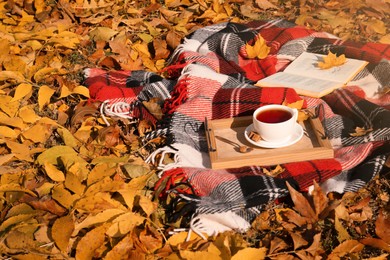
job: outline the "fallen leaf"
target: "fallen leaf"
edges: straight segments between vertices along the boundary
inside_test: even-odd
[[[16,101],[20,100],[25,97],[32,93],[32,85],[28,83],[21,83],[16,87],[14,96],[11,101]]]
[[[270,47],[267,46],[265,39],[261,36],[259,35],[256,39],[253,45],[252,45],[248,43],[245,46],[247,54],[247,57],[250,59],[256,58],[261,59],[263,59],[267,57],[270,51]]]
[[[51,235],[58,248],[63,252],[68,252],[68,246],[70,241],[71,235],[74,229],[74,221],[72,216],[70,215],[66,215],[66,216],[59,218],[55,220],[51,229]]]
[[[294,250],[296,250],[304,246],[308,245],[308,242],[298,233],[293,232],[289,232],[289,233],[293,240],[294,246]]]
[[[41,111],[44,107],[45,106],[50,103],[50,100],[53,95],[55,92],[55,90],[46,85],[43,85],[39,88],[38,93],[38,100],[39,110]]]
[[[328,55],[327,55],[323,57],[323,61],[318,62],[318,67],[322,69],[328,69],[334,67],[340,66],[344,64],[347,61],[345,55],[343,54],[337,57],[335,53],[329,52]]]
[[[239,260],[243,259],[250,260],[265,259],[267,251],[267,248],[261,247],[263,248],[245,248],[240,250],[235,254],[232,256],[231,260]]]
[[[290,195],[295,206],[295,210],[301,214],[303,216],[313,221],[317,220],[319,218],[318,217],[308,201],[302,194],[297,191],[287,182],[286,182]]]
[[[338,237],[337,235],[338,240],[340,243],[351,239],[351,237],[348,232],[344,227],[338,217],[336,215],[335,220],[335,228],[338,233]]]
[[[96,250],[101,246],[102,246],[105,241],[105,234],[107,226],[107,223],[106,225],[102,225],[98,226],[90,231],[84,236],[83,236],[77,244],[76,251],[75,259],[78,260],[92,259],[99,256],[96,255]]]
[[[51,179],[54,181],[58,182],[62,182],[65,181],[65,176],[63,172],[57,169],[57,167],[50,163],[46,162],[44,164],[44,168],[46,173],[49,177]]]
[[[378,236],[379,237],[387,243],[390,244],[390,218],[388,214],[386,216],[383,212],[383,210],[382,209],[379,213],[379,214],[375,223],[375,231]]]
[[[345,241],[332,250],[332,252],[329,256],[332,260],[332,257],[342,257],[349,254],[350,253],[358,253],[362,251],[365,245],[356,240],[347,240]]]
[[[373,129],[372,128],[366,129],[363,127],[364,128],[358,127],[355,128],[355,133],[350,133],[350,136],[356,137],[361,136],[363,136],[373,131]]]
[[[380,249],[390,253],[390,244],[381,239],[369,237],[368,237],[361,239],[359,242],[367,246]]]
[[[114,208],[112,209],[108,209],[104,211],[95,215],[91,215],[86,218],[80,223],[76,224],[72,236],[76,236],[79,232],[81,229],[88,228],[92,226],[104,223],[109,221],[115,218],[124,213],[124,211],[120,209],[116,209]]]

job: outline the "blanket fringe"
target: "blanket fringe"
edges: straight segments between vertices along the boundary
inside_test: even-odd
[[[200,214],[192,218],[190,222],[190,229],[194,232],[201,237],[206,240],[205,233],[209,236],[213,236],[223,232],[233,230],[237,232],[243,232],[247,231],[250,227],[250,223],[230,210],[227,212],[216,213],[208,214]]]

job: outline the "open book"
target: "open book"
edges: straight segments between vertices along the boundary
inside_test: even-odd
[[[345,85],[368,64],[368,62],[361,60],[347,58],[345,63],[343,65],[334,67],[327,69],[320,69],[318,66],[318,62],[323,61],[323,57],[327,55],[304,52],[297,58],[287,66],[283,72],[279,72],[258,81],[255,85],[263,87],[274,87],[278,86],[294,88],[298,94],[319,98],[332,92],[332,91]]]

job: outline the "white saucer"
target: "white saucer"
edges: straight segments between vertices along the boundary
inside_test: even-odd
[[[264,140],[260,140],[256,142],[249,138],[249,134],[253,129],[253,124],[250,125],[245,129],[244,134],[247,141],[256,146],[262,147],[265,148],[279,148],[289,146],[296,143],[297,142],[302,138],[304,132],[302,127],[300,124],[296,123],[293,135],[290,138],[290,139],[284,142],[278,143],[274,143],[268,142]]]

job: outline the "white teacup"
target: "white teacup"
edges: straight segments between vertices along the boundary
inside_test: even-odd
[[[292,108],[282,105],[276,105],[266,105],[259,108],[254,111],[253,116],[253,128],[261,137],[264,140],[271,143],[280,143],[288,141],[293,134],[295,129],[295,125],[297,121],[298,115],[298,109]]]

